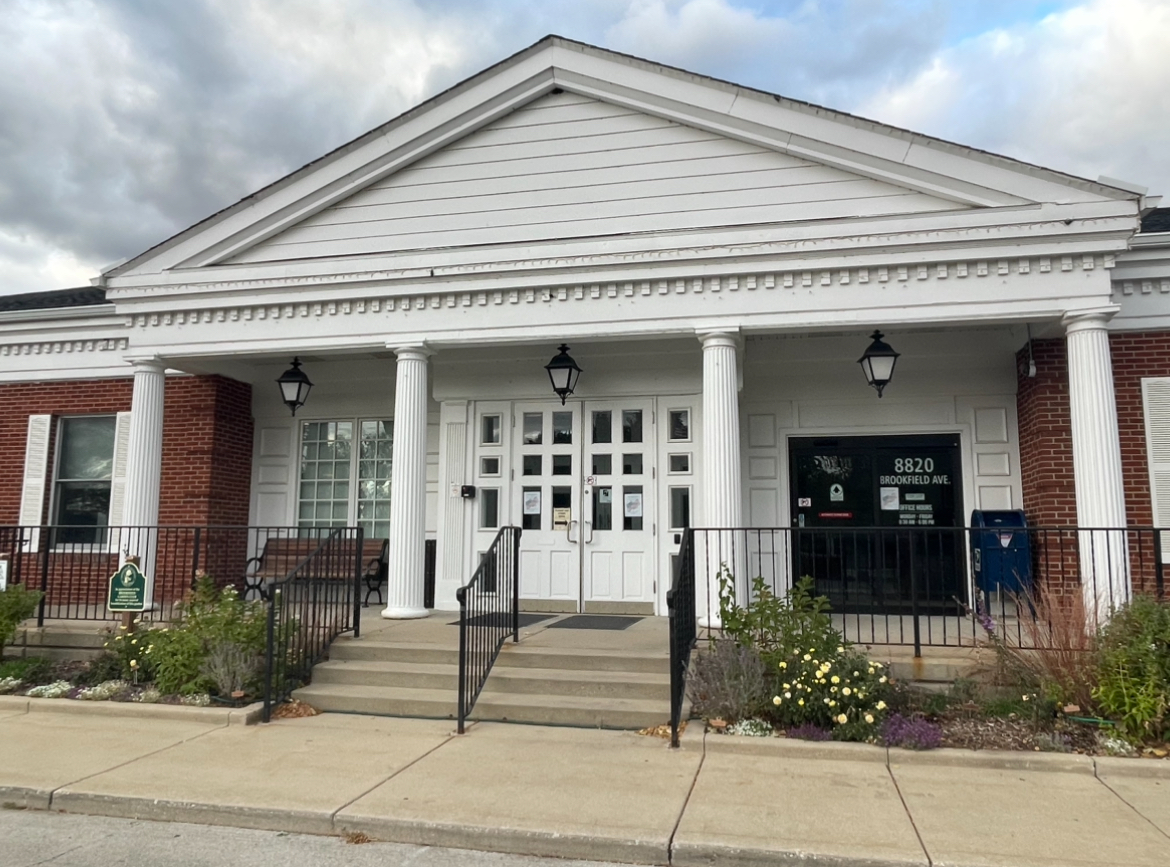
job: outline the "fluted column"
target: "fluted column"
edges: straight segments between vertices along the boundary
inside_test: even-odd
[[[158,525],[159,512],[165,380],[165,365],[157,358],[133,360],[133,381],[130,426],[127,444],[125,492],[122,523],[128,528],[154,528]],[[140,567],[150,582],[153,577],[153,558],[157,535],[154,529],[125,530],[119,547],[123,556],[134,555],[139,557]],[[152,594],[152,587],[148,585],[148,600]]]
[[[426,499],[427,374],[430,350],[418,345],[393,348],[397,356],[391,482],[391,502],[388,553],[388,586],[387,607],[381,612],[384,618],[405,619],[425,617],[428,613],[423,604],[424,594]]]
[[[1120,451],[1118,418],[1107,325],[1113,310],[1068,313],[1065,317],[1069,386],[1069,398],[1078,525],[1084,529],[1079,535],[1081,578],[1087,615],[1098,620],[1108,616],[1110,609],[1129,599],[1131,590],[1125,533],[1118,531],[1127,525]]]
[[[700,514],[703,527],[713,528],[737,528],[742,526],[741,458],[738,397],[737,336],[730,331],[699,333],[703,348],[703,485]],[[737,549],[737,533],[708,534],[696,540],[696,580],[703,576],[702,586],[696,586],[696,600],[702,626],[719,627],[719,570],[725,566],[735,576],[737,588],[746,585],[746,576],[742,574],[742,552]]]

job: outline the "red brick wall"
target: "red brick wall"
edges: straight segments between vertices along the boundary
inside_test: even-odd
[[[1032,341],[1032,352],[1037,372],[1035,377],[1028,377],[1029,355],[1027,345],[1017,355],[1018,387],[1017,404],[1019,428],[1023,507],[1031,525],[1045,527],[1076,525],[1076,510],[1068,397],[1068,378],[1064,339]]]
[[[220,524],[247,525],[249,509],[253,424],[251,414],[251,386],[219,376],[169,377],[165,391],[160,523],[195,525]],[[0,404],[6,411],[0,415],[0,525],[18,522],[22,487],[28,415],[110,414],[131,409],[132,380],[128,378],[88,381],[0,384]]]

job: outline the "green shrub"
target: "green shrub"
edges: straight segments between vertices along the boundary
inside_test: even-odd
[[[14,639],[18,627],[25,620],[33,616],[43,595],[40,591],[27,589],[22,584],[8,584],[5,590],[0,593],[0,650]]]
[[[85,669],[74,679],[77,684],[83,686],[94,686],[111,681],[123,679],[124,675],[124,662],[118,655],[107,650],[103,650],[89,662]]]
[[[54,679],[55,667],[53,662],[43,657],[23,657],[25,658],[7,660],[0,664],[0,678],[11,677],[18,679],[29,686],[52,682]]]
[[[723,634],[742,646],[754,648],[769,669],[774,670],[778,663],[810,648],[814,654],[824,657],[845,642],[832,625],[827,598],[813,595],[813,580],[807,576],[800,579],[785,597],[776,596],[764,578],[759,576],[753,580],[751,591],[752,602],[746,607],[739,606],[735,599],[734,580],[725,565],[719,574],[720,592],[720,612]]]
[[[1100,712],[1116,721],[1124,735],[1132,741],[1158,740],[1170,737],[1170,607],[1148,596],[1137,596],[1128,604],[1118,609],[1099,633],[1098,683],[1092,694]]]

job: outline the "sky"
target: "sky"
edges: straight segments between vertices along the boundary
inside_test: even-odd
[[[1170,0],[607,0],[0,0],[0,295],[85,285],[106,266],[136,254],[550,33],[837,109],[1090,178],[1106,175],[1170,193]]]

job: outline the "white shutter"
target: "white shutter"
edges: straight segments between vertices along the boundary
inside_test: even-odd
[[[25,460],[19,522],[23,526],[37,527],[41,524],[47,485],[49,444],[52,419],[52,415],[29,415],[28,420]],[[39,540],[39,530],[33,530],[28,538],[26,550],[36,551]]]
[[[109,526],[114,527],[122,525],[124,521],[124,513],[128,455],[128,447],[131,418],[131,412],[117,412],[116,417],[113,458],[111,476],[111,494],[108,520]]]
[[[1146,433],[1146,442],[1149,467],[1153,522],[1158,528],[1170,528],[1170,378],[1147,378],[1142,380]],[[1170,533],[1164,533],[1162,540],[1163,559],[1170,562]]]

